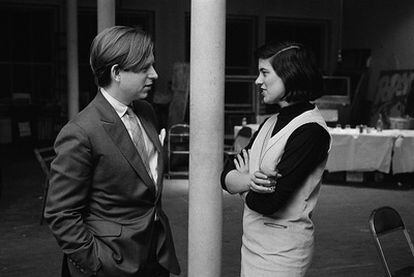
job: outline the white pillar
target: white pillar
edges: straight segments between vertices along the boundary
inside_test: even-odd
[[[68,107],[68,116],[71,120],[79,111],[79,83],[78,60],[78,49],[77,18],[77,0],[66,0],[67,6],[67,85]]]
[[[226,7],[225,0],[191,0],[191,46],[190,69],[190,144],[189,187],[188,272],[188,277],[217,277],[221,276],[222,220],[222,191],[219,180],[223,162],[224,128],[224,92],[225,70],[225,23]]]
[[[97,17],[98,23],[97,21],[98,33],[99,33],[103,30],[109,27],[111,27],[115,25],[115,0],[97,0]]]

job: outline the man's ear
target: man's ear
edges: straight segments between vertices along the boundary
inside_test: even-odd
[[[120,71],[118,64],[116,64],[111,67],[111,79],[115,81],[115,82],[119,82],[121,78],[120,73],[119,75]]]

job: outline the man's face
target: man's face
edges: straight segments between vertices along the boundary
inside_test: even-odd
[[[148,96],[148,92],[149,92],[154,82],[158,77],[158,75],[153,66],[154,62],[154,57],[152,53],[148,60],[146,66],[142,70],[138,72],[128,71],[120,71],[120,83],[119,88],[121,91],[123,98],[124,96],[128,103],[134,100],[144,99]]]

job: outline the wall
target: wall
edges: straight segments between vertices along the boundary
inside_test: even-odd
[[[185,14],[190,12],[191,6],[190,0],[172,0],[144,1],[122,0],[122,8],[129,9],[133,9],[150,10],[155,11],[156,21],[155,25],[156,55],[156,65],[160,76],[157,87],[161,90],[167,90],[167,83],[171,80],[172,72],[172,65],[176,62],[184,61],[185,57]],[[332,21],[332,37],[337,38],[339,7],[339,0],[288,0],[227,0],[227,14],[236,15],[244,15],[257,16],[258,20],[258,46],[264,42],[264,24],[266,16],[283,17],[292,17],[308,19],[324,19]],[[326,70],[331,71],[334,67],[335,57],[337,46],[336,39],[333,39],[330,46]]]
[[[174,62],[183,61],[185,54],[185,14],[190,11],[190,0],[143,0],[139,1],[132,0],[117,1],[122,9],[133,9],[155,11],[155,42],[156,68],[160,77],[157,83],[157,90],[168,90],[168,82],[171,78],[172,72],[172,66]],[[265,17],[269,16],[278,17],[291,17],[307,19],[322,19],[332,21],[332,26],[329,51],[325,71],[332,71],[335,65],[335,57],[337,46],[339,7],[340,0],[227,0],[227,14],[238,15],[250,15],[257,16],[258,20],[258,46],[264,42],[264,27]],[[0,4],[5,3],[19,4],[50,5],[55,5],[59,7],[61,16],[65,17],[64,7],[65,0],[21,0],[15,1],[7,0],[0,0]],[[78,7],[96,7],[96,0],[78,0]],[[61,28],[64,33],[64,19]]]
[[[371,70],[372,74],[370,78],[367,99],[374,100],[376,95],[378,78],[381,70],[389,70],[414,69],[414,1],[410,0],[400,0],[397,2],[389,0],[367,0],[363,1],[355,0],[346,0],[344,3],[343,46],[345,48],[370,48],[372,52]]]

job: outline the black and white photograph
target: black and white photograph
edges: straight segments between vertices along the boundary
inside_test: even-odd
[[[0,277],[278,277],[414,277],[414,0],[9,0],[0,0],[0,25],[3,32],[0,47],[0,249]]]

